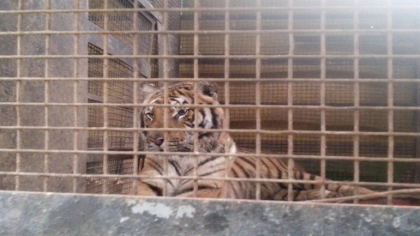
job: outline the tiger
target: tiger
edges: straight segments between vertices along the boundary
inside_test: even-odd
[[[142,196],[159,196],[238,199],[287,200],[299,201],[348,196],[377,193],[370,189],[342,184],[325,184],[325,179],[307,172],[302,168],[292,162],[292,171],[288,171],[288,166],[285,160],[275,157],[263,155],[258,157],[249,154],[256,153],[251,150],[237,147],[234,141],[225,128],[225,114],[217,98],[217,86],[212,83],[200,81],[201,82],[182,82],[167,86],[166,103],[164,89],[143,84],[143,91],[148,94],[142,104],[142,109],[139,115],[140,131],[144,145],[144,150],[154,154],[147,154],[139,166],[139,178],[136,185],[136,194]],[[312,182],[291,183],[271,181],[276,179],[303,180]],[[258,181],[244,181],[250,179],[257,179],[257,167],[259,175]],[[256,190],[259,180],[259,197]],[[172,129],[165,132],[162,128]],[[242,181],[234,181],[239,177]]]

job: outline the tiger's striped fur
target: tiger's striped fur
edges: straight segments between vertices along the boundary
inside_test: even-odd
[[[179,83],[168,87],[168,102],[171,107],[164,108],[158,104],[164,104],[164,90],[155,89],[144,101],[144,108],[140,115],[140,127],[152,129],[141,131],[145,141],[145,151],[156,152],[163,152],[166,144],[168,152],[192,152],[205,153],[209,155],[170,155],[167,159],[162,155],[146,155],[139,174],[150,177],[139,180],[137,186],[137,194],[145,196],[167,196],[217,198],[256,199],[256,181],[241,181],[223,180],[224,177],[249,179],[256,178],[257,157],[230,156],[226,154],[253,153],[244,149],[237,150],[235,143],[228,133],[216,130],[224,128],[224,110],[220,108],[215,87],[209,83],[199,82],[194,90],[194,83]],[[282,159],[262,156],[259,162],[259,177],[268,181],[261,181],[260,198],[266,200],[287,200],[287,195],[288,184],[268,180],[283,179],[288,179],[289,175],[287,165]],[[293,183],[293,200],[308,200],[321,198],[321,184],[307,184]],[[345,196],[354,195],[355,187],[345,185],[325,184],[324,197],[329,198],[339,196]],[[305,180],[324,181],[321,177],[307,173],[298,166],[294,166],[292,179]],[[198,128],[204,130],[198,132],[198,145],[194,151],[194,133],[190,130],[195,127],[195,121]],[[157,128],[165,128],[164,112],[167,112],[166,128],[176,128],[184,130],[170,131],[166,135]],[[185,106],[185,104],[194,104],[194,98],[197,98],[196,105],[214,105],[211,107],[202,107],[194,108]],[[358,194],[368,194],[376,192],[363,188],[357,188]],[[192,179],[195,175],[201,178],[196,182]],[[161,177],[166,175],[174,177],[166,179]],[[196,188],[196,195],[194,195],[194,184]]]

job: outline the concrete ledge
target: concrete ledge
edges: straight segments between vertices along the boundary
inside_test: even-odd
[[[1,191],[0,196],[0,235],[358,235],[417,235],[420,231],[420,208],[414,207],[361,206],[343,205],[319,205],[299,203],[233,201],[219,201],[159,198],[155,199],[138,198],[131,196],[104,196],[30,193],[24,192],[9,192]]]

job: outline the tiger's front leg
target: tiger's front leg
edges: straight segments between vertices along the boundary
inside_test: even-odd
[[[139,175],[144,176],[149,176],[144,178],[135,180],[136,184],[135,195],[144,196],[163,196],[163,191],[164,181],[160,179],[154,179],[149,177],[162,176],[162,172],[163,172],[161,163],[159,161],[155,161],[153,157],[148,156],[144,161],[144,166],[140,169]]]
[[[156,192],[157,190],[158,189],[153,190],[153,187],[143,182],[139,181],[137,183],[136,195],[143,196],[156,196],[160,195]]]

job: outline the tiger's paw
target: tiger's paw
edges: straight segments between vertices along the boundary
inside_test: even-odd
[[[325,198],[337,198],[344,197],[344,195],[340,193],[330,191],[326,190],[325,193]]]

